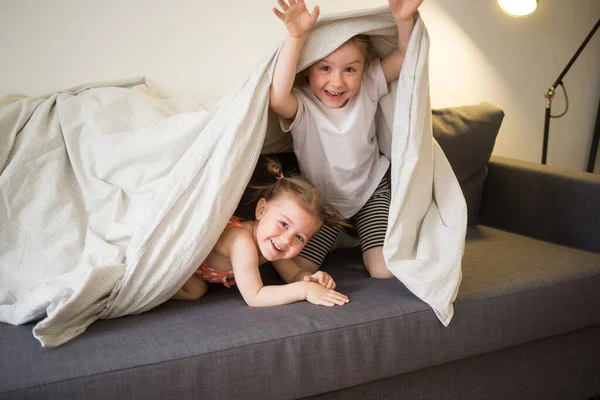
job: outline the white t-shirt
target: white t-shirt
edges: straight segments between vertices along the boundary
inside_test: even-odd
[[[329,209],[344,218],[348,218],[356,214],[373,194],[389,167],[389,160],[380,153],[375,130],[375,115],[380,97],[387,93],[387,84],[379,60],[374,60],[363,76],[359,92],[342,108],[328,108],[322,104],[307,84],[292,90],[298,99],[298,111],[293,121],[280,118],[281,129],[292,132],[294,150],[303,176],[316,187],[324,197]]]

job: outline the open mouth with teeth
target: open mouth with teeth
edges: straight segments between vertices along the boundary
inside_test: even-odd
[[[273,247],[274,247],[276,251],[280,252],[284,252],[284,249],[278,245],[272,240],[270,240]]]
[[[328,97],[329,97],[332,99],[337,100],[341,98],[341,97],[344,93],[343,91],[341,92],[336,92],[325,90],[324,90]]]

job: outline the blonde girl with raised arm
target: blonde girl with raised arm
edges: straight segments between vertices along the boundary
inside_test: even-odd
[[[310,13],[303,0],[278,0],[280,9],[274,7],[273,12],[285,25],[288,32],[276,62],[270,93],[270,108],[279,116],[282,129],[292,133],[295,153],[303,176],[319,190],[332,212],[345,218],[354,224],[360,240],[365,265],[371,276],[377,278],[388,278],[393,276],[386,266],[383,255],[383,244],[387,227],[390,199],[390,186],[385,176],[389,166],[389,160],[379,152],[374,119],[380,97],[387,93],[387,83],[398,78],[418,8],[423,0],[388,0],[398,31],[398,46],[394,51],[380,59],[375,58],[368,36],[360,35],[353,37],[323,59],[316,62],[300,74],[300,84],[295,86],[298,57],[308,33],[317,22],[320,11],[317,5]],[[324,226],[294,261],[307,271],[317,271],[341,228]]]
[[[255,220],[241,220],[233,215],[214,247],[199,268],[173,297],[173,299],[195,300],[201,298],[207,291],[207,282],[223,283],[227,287],[236,284],[243,298],[249,306],[261,307],[280,305],[305,300],[314,304],[327,306],[344,305],[349,301],[348,297],[334,290],[336,284],[329,274],[322,271],[312,273],[300,268],[292,261],[328,218],[320,196],[314,187],[301,177],[284,176],[279,163],[271,159],[267,166],[268,171],[277,178],[273,184],[260,187],[257,195],[259,199],[255,209]],[[264,286],[259,271],[259,265],[270,261],[287,285]]]

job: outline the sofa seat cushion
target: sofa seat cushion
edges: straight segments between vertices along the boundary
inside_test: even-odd
[[[359,248],[338,250],[328,257],[325,268],[336,278],[339,290],[350,296],[350,303],[342,307],[317,307],[304,302],[272,308],[249,308],[236,290],[212,284],[206,297],[196,302],[170,301],[149,312],[95,323],[80,337],[56,349],[43,349],[31,335],[31,325],[15,326],[0,323],[3,356],[0,362],[0,398],[88,398],[91,393],[114,399],[147,398],[169,398],[175,394],[196,398],[294,398],[322,393],[437,365],[594,325],[600,324],[600,305],[597,295],[600,284],[600,254],[568,248],[483,226],[471,226],[468,232],[463,267],[464,276],[460,292],[455,304],[455,317],[446,329],[441,325],[429,307],[416,298],[397,280],[370,279],[361,264]],[[267,282],[276,278],[270,267],[265,266],[264,275]]]

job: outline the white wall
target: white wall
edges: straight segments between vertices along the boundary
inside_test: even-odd
[[[281,23],[270,12],[276,0],[229,1],[205,0],[59,0],[48,2],[41,0],[0,0],[0,96],[14,92],[38,95],[84,83],[146,75],[165,95],[191,97],[201,102],[218,98],[243,79],[264,56],[283,39],[285,31]],[[544,109],[543,91],[553,83],[600,15],[600,0],[542,0],[538,12],[528,19],[516,19],[505,16],[497,9],[493,0],[425,0],[421,10],[431,37],[430,77],[433,107],[471,104],[486,100],[505,109],[506,116],[496,144],[495,154],[538,162],[541,156]],[[600,31],[592,40],[564,79],[570,99],[570,110],[564,118],[551,120],[548,164],[585,170],[600,94]],[[334,12],[355,8],[367,8],[385,4],[385,0],[320,0],[321,12]],[[559,90],[553,104],[554,113],[561,111],[564,104]],[[595,170],[600,171],[600,155]],[[307,1],[311,7],[317,2]]]
[[[544,90],[552,85],[600,17],[600,0],[541,0],[538,11],[529,18],[520,19],[508,17],[497,8],[494,0],[425,0],[422,11],[431,37],[430,75],[433,106],[447,106],[487,100],[503,108],[506,114],[495,148],[495,154],[537,162],[541,160],[545,107]],[[597,31],[563,80],[569,97],[569,111],[563,118],[551,119],[547,162],[552,165],[582,170],[586,169],[595,120],[600,99],[600,31]],[[552,106],[552,114],[560,114],[564,108],[564,97],[561,89],[557,89]],[[595,171],[600,172],[600,156],[598,154]]]

